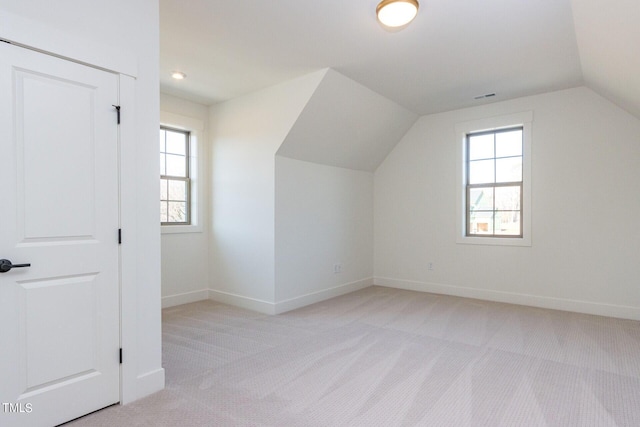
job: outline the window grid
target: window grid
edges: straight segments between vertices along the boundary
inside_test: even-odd
[[[517,181],[498,182],[497,169],[497,160],[506,159],[521,159],[520,163],[522,166],[523,152],[523,142],[520,141],[521,146],[520,155],[497,156],[496,136],[501,133],[519,131],[523,132],[523,126],[518,126],[497,130],[468,133],[466,137],[466,157],[465,161],[466,173],[466,207],[465,211],[466,215],[466,237],[473,237],[523,238],[523,223],[522,219],[523,201],[523,183],[522,179],[523,173],[522,168],[520,174],[521,179]],[[482,160],[493,160],[493,182],[489,182],[470,184],[471,179],[470,168],[472,162],[484,161]],[[493,135],[493,156],[470,159],[470,149],[471,138],[485,135]],[[519,198],[518,205],[519,209],[500,209],[496,207],[496,199],[495,194],[497,188],[514,188],[518,188]],[[518,234],[496,233],[497,225],[496,221],[500,213],[517,214],[519,219],[518,222],[519,227]],[[492,200],[491,209],[474,209],[472,212],[471,195],[472,189],[490,189],[492,194]],[[492,228],[490,233],[486,230],[472,232],[472,213],[482,213],[491,214]]]
[[[191,210],[190,206],[191,198],[190,157],[190,132],[168,127],[160,126],[161,190],[160,200],[161,208],[161,225],[191,225]],[[167,146],[167,138],[171,136],[181,136],[178,150],[170,150]],[[172,186],[175,190],[177,182],[177,188],[183,188],[177,192],[182,193],[183,197],[176,197],[175,192],[172,192]],[[176,167],[183,172],[176,172]]]

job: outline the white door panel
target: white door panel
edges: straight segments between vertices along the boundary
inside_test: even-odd
[[[94,121],[92,115],[96,107],[95,88],[80,83],[63,80],[55,76],[38,74],[24,70],[15,70],[14,75],[14,86],[16,93],[16,113],[18,161],[19,170],[18,177],[19,218],[24,218],[23,238],[28,239],[54,239],[58,237],[81,236],[92,236],[94,232],[94,188],[95,184],[94,167],[90,162],[94,157]],[[50,122],[43,126],[37,124],[44,117]],[[68,162],[75,158],[87,160],[80,162]],[[47,210],[48,214],[42,216],[42,210]]]
[[[0,406],[0,425],[49,426],[64,422],[119,401],[119,256],[117,234],[119,220],[118,191],[118,132],[114,106],[118,100],[118,79],[117,75],[0,42],[0,257],[16,263],[31,263],[29,268],[16,268],[0,274]]]

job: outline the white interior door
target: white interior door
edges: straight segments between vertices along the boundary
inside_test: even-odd
[[[0,42],[0,258],[16,264],[31,263],[30,267],[14,268],[0,275],[0,426],[50,426],[64,422],[119,401],[119,269],[118,228],[119,221],[118,180],[118,130],[114,105],[118,103],[118,77],[114,74]]]

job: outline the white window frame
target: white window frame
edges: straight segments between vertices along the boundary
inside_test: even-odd
[[[189,151],[190,173],[191,190],[190,199],[190,214],[191,224],[185,225],[165,225],[161,226],[161,234],[168,234],[203,232],[204,212],[204,174],[203,143],[204,123],[197,119],[162,111],[160,113],[160,125],[176,129],[190,132]]]
[[[456,243],[461,244],[519,246],[531,246],[532,238],[531,234],[532,216],[531,193],[531,155],[533,111],[486,118],[456,124],[455,128],[457,148],[457,173],[456,234]],[[521,212],[522,230],[522,237],[482,237],[466,235],[466,188],[467,134],[477,132],[498,130],[522,125],[523,131],[523,188]]]

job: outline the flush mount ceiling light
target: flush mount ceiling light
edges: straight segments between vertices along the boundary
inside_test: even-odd
[[[376,9],[376,13],[379,21],[385,26],[395,28],[404,26],[411,22],[415,17],[417,15],[419,4],[417,0],[382,0],[378,5]]]
[[[182,72],[178,71],[174,71],[171,73],[171,77],[174,79],[178,80],[182,80],[186,78],[186,74]]]

